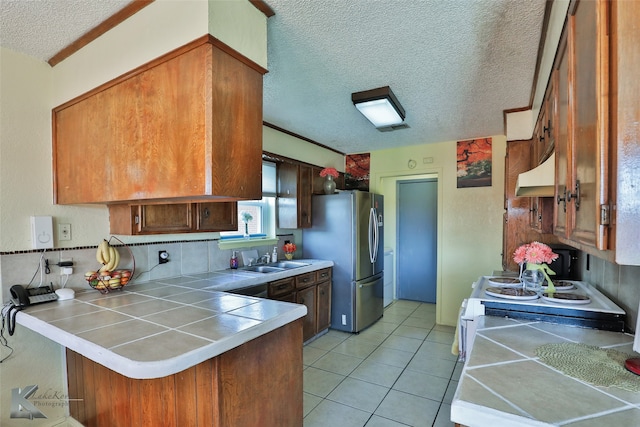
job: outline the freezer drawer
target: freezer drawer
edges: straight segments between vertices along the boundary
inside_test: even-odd
[[[384,305],[383,304],[383,288],[384,282],[383,275],[376,275],[373,279],[356,282],[355,289],[356,314],[354,332],[359,332],[374,323],[383,316]]]

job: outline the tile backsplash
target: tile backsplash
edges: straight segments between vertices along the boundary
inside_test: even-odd
[[[131,269],[135,267],[134,282],[143,282],[177,276],[228,269],[232,251],[228,249],[223,250],[219,249],[217,240],[205,240],[203,241],[188,241],[161,243],[137,244],[126,247],[117,246],[121,256],[121,260],[118,268]],[[36,286],[42,283],[46,285],[52,283],[57,288],[67,279],[66,286],[78,290],[90,288],[84,278],[84,273],[99,268],[95,255],[97,248],[79,248],[77,249],[63,249],[43,252],[30,252],[0,255],[0,285],[3,303],[10,299],[9,288],[15,284],[31,284]],[[73,262],[73,273],[67,278],[60,275],[60,268],[55,264],[71,258]],[[285,259],[281,249],[285,240],[295,240],[294,235],[278,235],[279,258]],[[254,247],[261,254],[272,253],[274,244]],[[158,258],[161,249],[169,253],[169,263],[159,264]],[[48,260],[50,273],[46,274],[38,264],[44,265],[40,258]]]
[[[120,268],[131,268],[135,265],[134,282],[140,282],[184,275],[223,270],[228,268],[232,250],[223,250],[219,249],[217,240],[140,244],[129,246],[130,251],[123,247],[119,247],[121,258]],[[37,285],[41,282],[45,284],[53,283],[57,288],[65,278],[60,275],[60,269],[56,264],[61,260],[72,258],[74,263],[73,269],[74,273],[68,278],[67,286],[76,289],[87,289],[88,285],[84,279],[84,273],[99,268],[95,256],[95,248],[57,250],[46,252],[31,252],[0,255],[0,286],[2,290],[2,302],[8,301],[10,285],[31,283]],[[578,260],[579,278],[595,286],[627,312],[626,326],[631,331],[635,331],[640,301],[640,266],[626,266],[613,264],[595,257],[581,254]],[[294,235],[279,235],[279,258],[285,258],[281,249],[285,239],[295,241]],[[45,274],[38,266],[41,256],[49,261],[51,273]],[[169,254],[170,262],[163,264],[158,264],[158,252],[165,249]],[[273,245],[254,247],[260,255],[273,252]]]
[[[640,302],[640,266],[617,265],[596,257],[588,255],[583,253],[579,258],[578,265],[581,280],[589,283],[593,285],[600,291],[612,300],[627,313],[626,324],[627,328],[631,331],[635,331],[638,317],[638,313]]]

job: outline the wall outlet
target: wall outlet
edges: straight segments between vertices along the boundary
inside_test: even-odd
[[[159,261],[158,259],[159,264],[169,263],[169,254],[166,250],[162,250],[160,251],[159,252]]]
[[[69,275],[73,274],[73,268],[71,267],[61,267],[60,270],[60,274],[63,275]]]

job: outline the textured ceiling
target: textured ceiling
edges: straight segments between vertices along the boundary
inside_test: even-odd
[[[132,0],[0,0],[0,42],[3,47],[46,61],[64,48],[114,14],[128,4]]]
[[[267,0],[276,14],[268,20],[268,73],[264,79],[264,120],[344,153],[351,153],[424,143],[472,138],[503,133],[503,110],[524,107],[529,104],[546,0],[325,0],[320,2],[296,0]],[[102,0],[75,1],[71,0],[40,1],[1,0],[0,41],[3,46],[46,61],[64,47],[126,5],[128,1]],[[350,93],[389,85],[405,109],[408,128],[391,132],[378,132],[351,104]]]

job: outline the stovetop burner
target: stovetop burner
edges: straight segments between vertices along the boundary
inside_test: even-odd
[[[568,298],[559,298],[564,292],[556,292],[553,297],[538,295],[527,298],[514,297],[499,294],[501,287],[497,286],[495,277],[483,276],[476,282],[468,303],[468,309],[471,315],[493,315],[574,325],[614,331],[624,331],[624,322],[625,312],[594,287],[584,282],[576,281],[564,281],[576,286],[566,293]]]

